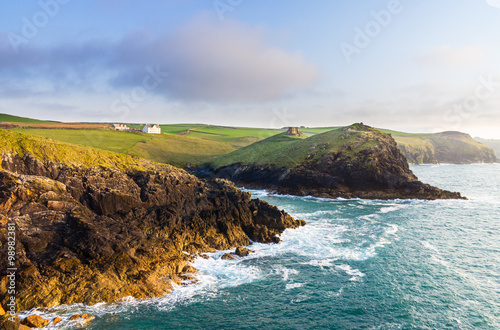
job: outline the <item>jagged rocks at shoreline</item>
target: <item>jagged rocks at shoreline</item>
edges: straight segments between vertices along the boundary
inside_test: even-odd
[[[17,311],[60,304],[110,302],[126,296],[145,298],[165,295],[173,289],[172,283],[180,283],[185,273],[192,272],[192,267],[187,264],[192,257],[182,251],[193,254],[248,245],[250,240],[267,243],[279,241],[278,235],[288,228],[295,228],[305,224],[265,202],[257,199],[252,200],[250,194],[240,191],[231,182],[221,179],[204,181],[171,166],[151,165],[148,170],[124,170],[102,167],[70,166],[51,161],[42,161],[27,152],[22,156],[3,152],[0,174],[0,228],[1,258],[6,261],[7,223],[14,223],[16,227],[17,285]],[[5,306],[7,298],[5,268],[1,273],[0,302]]]
[[[273,137],[227,155],[219,157],[212,162],[193,171],[198,176],[204,178],[225,178],[245,187],[265,189],[282,194],[289,194],[303,196],[308,195],[333,198],[402,199],[458,199],[463,198],[459,193],[446,191],[420,182],[410,169],[406,159],[391,136],[362,124],[355,124],[342,129],[334,130],[305,139],[289,139]]]

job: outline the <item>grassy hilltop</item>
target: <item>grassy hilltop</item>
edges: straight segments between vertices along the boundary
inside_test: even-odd
[[[8,153],[12,155],[18,155],[22,157],[26,151],[30,153],[37,159],[44,161],[50,161],[70,165],[74,165],[87,167],[100,166],[113,168],[145,170],[152,164],[152,162],[136,157],[108,151],[66,143],[28,134],[16,132],[10,130],[0,129],[0,154]]]
[[[500,140],[490,139],[485,139],[477,137],[474,139],[481,143],[490,147],[493,149],[498,159],[499,158],[500,160]]]
[[[32,119],[0,114],[0,121],[6,122],[10,121],[16,131],[30,134],[65,142],[142,157],[158,162],[167,163],[180,167],[205,163],[218,156],[229,154],[237,150],[274,136],[279,140],[285,131],[281,129],[270,129],[235,127],[220,126],[201,124],[177,124],[161,125],[163,134],[159,135],[111,131],[109,124],[95,123],[59,123],[39,121]],[[446,132],[430,134],[419,134],[407,133],[384,129],[377,129],[381,132],[391,134],[400,149],[410,163],[464,163],[495,162],[496,158],[492,149],[487,145],[489,140],[483,140],[479,142],[466,134],[458,132]],[[318,127],[314,128],[299,128],[301,132],[315,143],[315,136],[329,131],[337,132],[340,127]],[[290,150],[286,149],[269,151],[269,156],[282,155],[286,158]],[[132,127],[140,129],[141,124],[127,124]],[[263,144],[257,144],[254,148],[263,148]],[[241,153],[234,153],[231,157],[241,155]],[[28,121],[21,124],[21,120]]]
[[[6,114],[0,113],[0,122],[11,123],[46,123],[47,121],[40,120],[22,117]]]
[[[347,198],[391,199],[400,198],[439,199],[446,198],[462,198],[459,194],[438,189],[420,182],[409,168],[408,162],[398,148],[396,143],[391,136],[376,129],[360,123],[331,130],[305,138],[290,136],[282,133],[216,158],[208,163],[193,170],[196,175],[207,178],[219,177],[228,179],[243,186],[269,190],[284,194],[304,196],[308,195],[332,198],[340,197]]]
[[[488,144],[473,138],[467,134],[453,131],[436,133],[408,133],[385,129],[377,128],[381,132],[389,134],[392,136],[407,159],[409,163],[419,164],[426,163],[454,163],[458,164],[477,163],[489,163],[497,161],[494,152]],[[318,128],[314,129],[306,128],[304,132],[311,131],[315,133],[323,133],[333,128]]]
[[[64,142],[116,152],[140,157],[158,162],[171,164],[176,166],[183,167],[190,163],[195,163],[207,160],[215,156],[227,153],[236,150],[236,148],[226,143],[209,140],[171,134],[160,134],[132,133],[107,130],[73,130],[51,129],[15,129],[17,132],[29,134]]]
[[[286,133],[281,133],[237,150],[231,153],[220,156],[211,161],[210,164],[215,168],[237,163],[248,165],[284,167],[289,167],[307,161],[314,161],[322,158],[324,154],[344,150],[348,152],[357,151],[370,147],[370,141],[366,140],[367,134],[365,130],[358,130],[359,125],[355,124],[347,128],[336,128],[323,133],[314,135],[308,138],[302,138],[286,135]]]

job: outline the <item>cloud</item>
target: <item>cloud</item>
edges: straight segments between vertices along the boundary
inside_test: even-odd
[[[57,111],[64,112],[76,110],[80,109],[79,108],[78,106],[70,105],[65,104],[57,102],[31,102],[27,104],[27,105],[37,109],[52,111],[57,112]]]
[[[448,45],[446,45],[434,49],[426,54],[421,55],[416,58],[417,62],[423,64],[435,67],[447,68],[453,70],[467,68],[481,63],[484,58],[484,50],[478,46],[467,46],[456,48],[454,48]]]
[[[130,62],[133,66],[140,55],[149,57],[149,61],[159,64],[162,70],[168,72],[171,76],[161,85],[161,91],[169,96],[182,99],[208,101],[255,101],[278,98],[293,90],[305,88],[313,84],[319,76],[314,65],[307,63],[303,57],[266,44],[263,31],[256,30],[236,22],[215,23],[203,18],[197,18],[175,31],[172,35],[137,46],[133,38],[124,41],[121,46],[120,56],[123,63]],[[126,70],[113,81],[116,86],[129,85],[133,82],[141,81],[144,71],[131,74],[132,70]]]
[[[153,36],[149,32],[139,31],[130,35],[117,42],[103,40],[90,42],[65,44],[50,48],[37,48],[26,46],[20,54],[15,54],[10,50],[0,47],[0,70],[3,74],[0,85],[32,83],[34,78],[44,80],[40,84],[46,86],[48,81],[54,90],[66,90],[105,84],[113,89],[130,88],[141,86],[148,71],[145,67],[155,67],[169,74],[152,92],[173,99],[219,103],[236,102],[250,102],[277,99],[290,93],[306,89],[314,85],[318,78],[318,72],[315,66],[305,60],[302,56],[270,45],[266,41],[266,34],[264,30],[255,28],[233,21],[216,22],[200,15],[169,35]]]

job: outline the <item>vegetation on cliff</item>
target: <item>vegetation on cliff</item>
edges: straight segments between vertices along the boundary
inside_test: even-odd
[[[410,163],[420,164],[425,163],[448,163],[459,164],[482,163],[492,163],[498,161],[492,148],[475,140],[470,135],[460,132],[450,131],[431,134],[420,134],[404,135],[396,133],[393,136],[397,143],[399,148]]]
[[[324,197],[353,197],[386,199],[391,198],[420,198],[424,199],[461,198],[460,194],[444,191],[419,182],[410,169],[407,162],[391,136],[380,131],[362,124],[355,124],[347,127],[334,129],[305,139],[295,138],[284,135],[277,135],[233,152],[216,158],[206,165],[197,169],[195,173],[201,177],[221,177],[230,179],[242,185],[270,189],[284,194],[309,195]]]
[[[376,131],[360,124],[355,124],[345,128],[339,128],[328,131],[324,133],[315,135],[305,139],[289,136],[284,133],[279,134],[235,151],[218,157],[209,162],[215,169],[225,166],[236,163],[244,165],[249,165],[279,167],[288,167],[297,165],[306,161],[316,161],[320,159],[327,153],[344,151],[346,155],[354,155],[355,153],[373,146],[373,141],[367,137],[376,133]]]
[[[66,143],[54,140],[8,130],[0,129],[0,153],[5,154],[18,155],[22,156],[26,153],[30,153],[37,159],[44,161],[51,161],[57,163],[87,167],[97,166],[114,167],[121,169],[130,169],[145,170],[154,164],[150,161],[127,155]]]
[[[2,122],[6,122],[11,123],[9,122],[22,123],[42,123],[46,122],[46,121],[29,118],[16,116],[2,113],[0,113],[0,123]]]
[[[45,122],[32,119],[0,114],[0,122],[17,122],[16,126],[9,127],[21,132],[49,138],[60,141],[138,156],[147,159],[182,167],[204,163],[215,157],[225,154],[276,135],[282,134],[286,130],[220,126],[201,124],[177,124],[161,125],[163,135],[110,131],[110,124],[61,123]],[[495,140],[476,141],[466,134],[458,132],[447,132],[428,134],[418,134],[401,132],[385,129],[377,129],[381,132],[391,134],[398,146],[410,163],[455,163],[459,164],[478,163],[491,163],[497,160],[491,147],[495,147]],[[309,137],[330,131],[336,131],[340,127],[316,127],[314,128],[301,128],[300,132]],[[127,124],[131,127],[142,128],[140,124]],[[21,120],[25,124],[18,124]]]
[[[236,148],[227,143],[192,137],[170,134],[153,134],[122,132],[107,130],[75,130],[53,129],[15,129],[19,132],[52,139],[59,141],[111,151],[139,157],[157,162],[166,163],[176,166],[183,167],[190,163],[196,163],[208,160],[213,157],[234,151]]]
[[[129,156],[82,147],[14,132],[0,130],[1,169],[0,174],[0,246],[7,246],[7,225],[14,222],[16,229],[16,297],[18,310],[62,304],[108,302],[129,296],[140,298],[155,297],[169,293],[175,285],[194,280],[192,273],[197,271],[187,263],[198,253],[247,245],[254,241],[268,243],[279,241],[278,235],[288,228],[295,228],[305,224],[265,202],[251,199],[251,195],[238,189],[230,182],[220,179],[204,181],[172,166],[159,164]],[[1,270],[0,301],[4,305],[8,299],[5,268]],[[0,258],[7,261],[6,250],[1,248]]]
[[[497,158],[500,159],[500,140],[496,139],[485,139],[477,137],[475,137],[475,140],[483,144],[488,146],[493,149]]]

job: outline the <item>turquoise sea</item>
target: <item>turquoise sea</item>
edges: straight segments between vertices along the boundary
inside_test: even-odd
[[[500,164],[478,165],[437,165],[411,166],[414,173],[424,182],[465,195],[469,200],[422,201],[418,200],[351,200],[269,195],[265,192],[252,190],[253,197],[262,199],[287,211],[297,218],[306,220],[308,225],[296,230],[288,230],[283,234],[281,243],[272,245],[254,244],[250,247],[256,253],[234,260],[220,260],[223,251],[211,255],[211,260],[199,259],[193,264],[200,272],[198,284],[179,287],[173,294],[158,299],[134,300],[118,304],[101,304],[93,306],[64,306],[41,314],[47,317],[85,312],[97,316],[88,329],[500,329]]]

